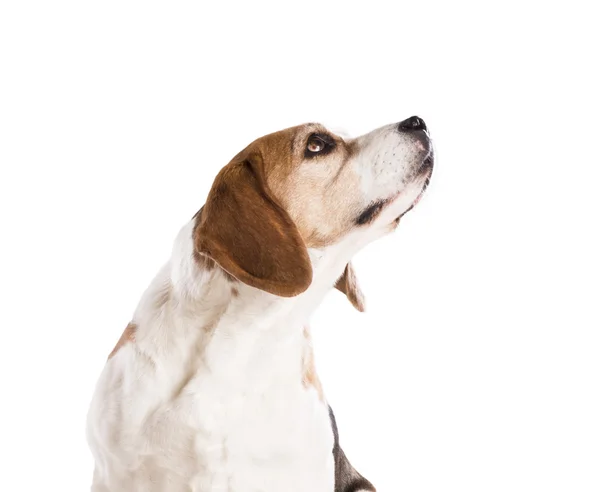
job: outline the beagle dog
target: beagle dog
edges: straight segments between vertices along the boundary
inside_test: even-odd
[[[235,156],[217,175],[203,208],[179,231],[171,256],[143,294],[131,320],[110,355],[97,384],[88,415],[87,437],[95,462],[91,492],[374,492],[374,486],[353,468],[340,447],[336,423],[315,370],[308,319],[332,287],[344,293],[356,309],[363,311],[364,301],[351,264],[352,257],[367,244],[395,229],[401,217],[417,203],[429,182],[434,162],[431,141],[424,121],[416,116],[398,123],[384,126],[356,139],[344,139],[318,124],[305,124],[261,137]]]

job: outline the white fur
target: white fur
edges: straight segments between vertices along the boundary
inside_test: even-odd
[[[160,271],[141,298],[132,320],[137,327],[134,343],[126,343],[107,363],[99,379],[88,417],[88,438],[96,464],[91,492],[251,492],[333,492],[333,438],[327,405],[313,388],[302,385],[302,358],[309,342],[303,333],[309,318],[356,252],[368,243],[388,232],[390,222],[413,203],[423,183],[407,184],[397,177],[406,173],[408,165],[399,158],[392,164],[382,163],[367,171],[367,154],[359,162],[365,193],[374,193],[375,188],[398,196],[370,226],[356,229],[334,245],[320,250],[309,249],[313,270],[313,282],[306,292],[294,298],[281,298],[237,282],[238,296],[232,295],[232,285],[218,269],[202,270],[193,258],[192,221],[182,229],[175,242],[171,259]],[[387,129],[372,138],[389,147],[392,154],[402,136],[390,144]]]
[[[423,186],[423,181],[413,181],[412,176],[412,170],[423,161],[429,150],[425,148],[421,142],[409,133],[398,133],[396,123],[379,128],[357,139],[358,144],[361,149],[359,156],[354,161],[355,170],[361,177],[361,189],[368,202],[395,197],[401,192],[405,201],[412,203],[414,191],[418,188],[418,194]]]

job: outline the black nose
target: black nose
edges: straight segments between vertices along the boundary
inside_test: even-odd
[[[398,124],[398,131],[413,131],[420,130],[427,131],[427,127],[423,119],[417,116],[413,116],[403,121]]]

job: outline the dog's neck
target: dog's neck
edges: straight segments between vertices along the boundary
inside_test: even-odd
[[[264,324],[264,319],[269,319],[273,322],[295,320],[303,324],[315,310],[343,272],[346,265],[360,246],[356,238],[347,238],[339,243],[322,249],[308,249],[313,271],[313,281],[307,290],[299,295],[289,298],[279,297],[247,285],[232,278],[217,267],[208,266],[194,254],[191,236],[193,225],[188,223],[182,230],[176,240],[171,261],[171,281],[182,301],[191,311],[211,309],[230,311],[249,329],[248,324]],[[263,329],[270,328],[276,329],[276,326],[262,326]]]
[[[221,355],[229,351],[233,357],[240,361],[253,359],[252,350],[261,350],[263,356],[276,357],[286,352],[281,347],[302,346],[302,335],[310,317],[343,272],[348,261],[361,246],[357,238],[350,237],[339,243],[320,250],[309,249],[313,272],[313,281],[307,290],[298,296],[286,298],[276,296],[244,284],[232,278],[211,262],[205,262],[194,254],[192,234],[194,224],[191,222],[182,228],[174,244],[171,260],[153,281],[142,298],[134,317],[134,322],[141,331],[135,339],[145,346],[150,356],[171,358],[174,364],[180,360],[190,360],[200,355],[205,360],[210,351]],[[159,340],[162,346],[156,347]]]

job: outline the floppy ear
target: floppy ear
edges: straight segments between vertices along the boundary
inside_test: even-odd
[[[262,158],[258,155],[253,155],[244,160],[235,160],[223,168],[215,180],[194,231],[195,252],[211,258],[227,272],[242,282],[278,296],[291,297],[304,292],[312,282],[312,268],[306,247],[292,219],[271,194],[265,184]]]
[[[365,308],[365,303],[364,296],[358,284],[354,269],[351,263],[348,263],[343,273],[336,283],[335,288],[345,294],[353,306],[360,312],[364,312]]]

